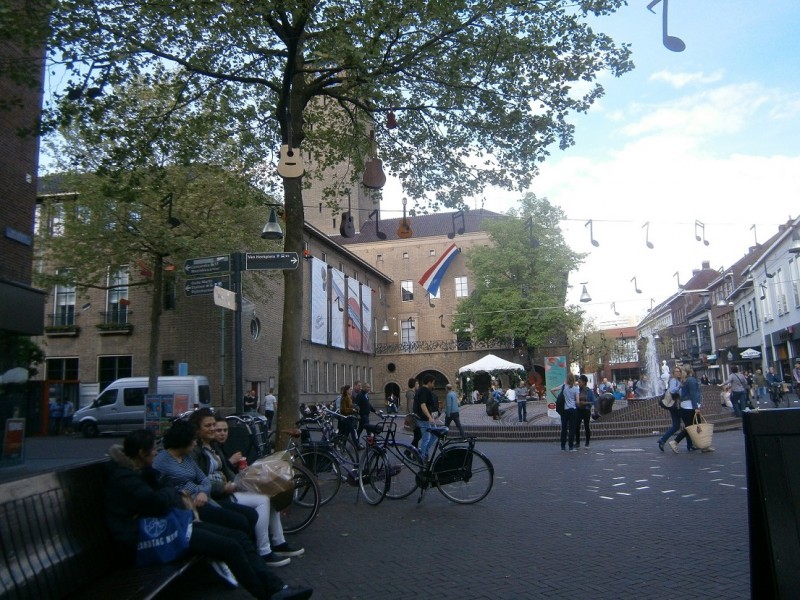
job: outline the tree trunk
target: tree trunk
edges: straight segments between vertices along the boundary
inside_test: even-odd
[[[282,337],[279,363],[277,431],[295,427],[299,408],[299,398],[303,381],[303,373],[301,349],[302,331],[304,266],[306,261],[300,259],[298,269],[284,270],[284,296]],[[302,201],[302,178],[285,180],[284,187],[285,214],[284,247],[285,252],[295,252],[302,258],[304,213]],[[276,444],[281,448],[285,440],[276,440]]]

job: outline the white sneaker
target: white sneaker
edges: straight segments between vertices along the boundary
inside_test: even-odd
[[[239,586],[237,580],[226,563],[214,560],[215,561],[211,561],[211,566],[214,571],[230,588],[235,589]]]
[[[671,448],[672,452],[677,454],[679,452],[677,443],[673,440],[670,440],[668,443],[669,447]]]

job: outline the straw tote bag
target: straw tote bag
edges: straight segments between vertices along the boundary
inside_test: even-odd
[[[701,450],[711,447],[712,443],[714,424],[707,422],[702,415],[695,413],[692,425],[687,426],[686,430],[691,440],[694,447]]]

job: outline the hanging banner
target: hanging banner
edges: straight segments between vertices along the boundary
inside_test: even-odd
[[[361,285],[361,302],[362,324],[362,352],[371,354],[374,350],[374,341],[372,337],[373,322],[372,311],[372,289],[365,285]]]
[[[324,345],[328,345],[328,314],[329,310],[328,293],[328,268],[325,262],[315,257],[311,259],[311,342]]]
[[[330,322],[331,346],[338,348],[345,348],[345,310],[346,306],[345,283],[345,276],[343,272],[332,268],[329,272],[329,282],[331,286],[330,303]]]
[[[361,351],[362,334],[363,328],[362,324],[360,286],[359,282],[353,278],[347,277],[347,307],[346,311],[347,327],[347,349],[354,351]]]
[[[550,390],[565,383],[567,371],[567,361],[565,356],[557,356],[553,357],[545,357],[545,384],[549,419],[556,419],[560,420],[560,416],[556,410],[556,395],[552,394]]]

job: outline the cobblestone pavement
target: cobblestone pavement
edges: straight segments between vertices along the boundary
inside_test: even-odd
[[[715,434],[715,453],[660,453],[654,438],[601,440],[575,453],[561,453],[558,444],[514,442],[499,443],[479,442],[478,447],[495,463],[495,482],[491,495],[475,506],[461,506],[450,503],[437,490],[429,490],[419,505],[416,496],[397,501],[387,500],[375,507],[355,502],[356,489],[344,487],[310,527],[288,541],[306,547],[306,555],[275,571],[289,583],[305,582],[315,587],[315,599],[400,599],[418,596],[458,600],[547,598],[636,599],[746,598],[750,597],[748,533],[744,440],[741,430]],[[202,571],[179,583],[164,597],[198,600],[216,598],[235,600],[249,597],[243,590],[228,591],[211,575]]]

